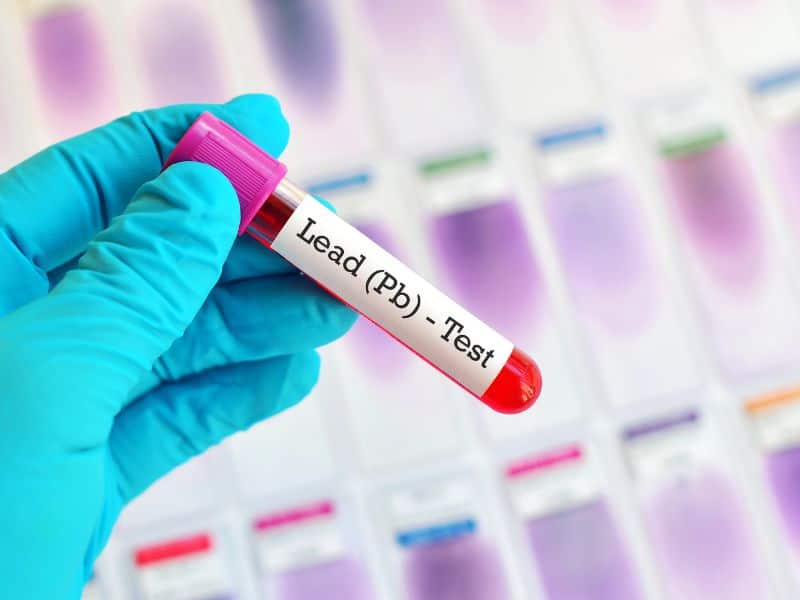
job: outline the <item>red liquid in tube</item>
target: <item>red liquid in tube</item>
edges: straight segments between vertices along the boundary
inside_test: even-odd
[[[228,176],[237,191],[242,209],[242,225],[240,230],[277,252],[316,281],[325,289],[374,323],[495,411],[508,414],[521,412],[533,405],[540,393],[542,384],[539,368],[531,358],[437,290],[284,177],[287,168],[270,157],[225,123],[206,113],[199,118],[176,147],[165,164],[189,160],[211,164]],[[499,369],[495,363],[507,356]],[[352,252],[346,255],[345,246]]]

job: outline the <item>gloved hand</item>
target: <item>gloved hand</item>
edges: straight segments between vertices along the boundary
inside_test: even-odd
[[[342,335],[354,321],[354,314],[253,240],[236,237],[240,211],[234,190],[224,176],[209,165],[180,163],[159,174],[164,159],[195,118],[206,109],[231,124],[276,156],[287,144],[288,128],[275,99],[252,94],[220,106],[185,105],[135,114],[44,151],[0,177],[0,578],[3,598],[46,600],[77,598],[123,506],[163,474],[231,434],[289,407],[308,394],[318,377],[319,359],[313,349]]]

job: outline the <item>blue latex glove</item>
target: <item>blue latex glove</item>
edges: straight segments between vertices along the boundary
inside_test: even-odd
[[[275,156],[287,144],[288,128],[275,99],[253,94],[221,106],[187,105],[135,114],[49,149],[0,176],[0,578],[3,598],[76,599],[123,506],[159,477],[229,435],[289,407],[308,394],[318,377],[319,359],[313,349],[344,334],[355,315],[262,246],[244,237],[234,243],[240,213],[234,190],[223,175],[208,165],[182,162],[159,174],[165,157],[195,118],[206,109],[232,124]]]

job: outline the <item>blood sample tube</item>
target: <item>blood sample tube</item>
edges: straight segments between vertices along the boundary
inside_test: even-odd
[[[166,161],[166,166],[180,161],[196,161],[214,166],[229,178],[237,193],[241,209],[240,235],[246,233],[284,257],[328,291],[374,323],[494,410],[505,413],[517,413],[531,407],[541,391],[541,375],[535,362],[498,333],[426,282],[407,267],[286,178],[287,169],[230,126],[205,112],[188,130]]]

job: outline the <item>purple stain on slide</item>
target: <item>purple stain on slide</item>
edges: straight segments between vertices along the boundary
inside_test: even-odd
[[[97,24],[89,11],[79,8],[62,8],[37,17],[32,21],[29,33],[37,80],[54,133],[60,136],[68,136],[100,124],[109,108],[110,88],[105,51]]]
[[[446,286],[455,299],[506,335],[532,330],[540,319],[545,303],[544,283],[525,229],[522,216],[514,200],[510,197],[489,205],[434,217],[428,229],[434,253],[444,275]]]
[[[527,534],[537,563],[541,581],[547,597],[551,600],[637,600],[643,597],[634,565],[629,556],[622,537],[604,499],[598,500],[578,507],[532,520],[527,523]]]
[[[654,313],[656,301],[656,284],[636,198],[620,178],[609,176],[573,185],[555,188],[549,191],[545,200],[545,211],[556,242],[558,252],[576,304],[581,313],[611,329],[621,332],[635,332],[647,324]]]
[[[143,17],[139,29],[141,33],[140,49],[152,100],[158,105],[192,102],[220,102],[225,94],[222,81],[221,69],[216,51],[217,47],[207,14],[200,10],[189,0],[174,1],[159,4],[158,10],[148,10]]]
[[[493,546],[477,535],[467,535],[451,539],[412,547],[407,550],[404,562],[404,575],[408,600],[505,600],[510,597],[502,564]]]
[[[393,339],[376,325],[364,317],[360,317],[347,337],[350,346],[359,357],[359,362],[378,378],[393,379],[404,375],[404,367],[410,364],[408,353],[401,344]],[[394,256],[401,258],[394,239],[386,227],[377,223],[359,223],[355,225],[358,230]]]
[[[325,108],[333,104],[332,99],[337,83],[340,79],[340,55],[331,4],[326,0],[253,0],[256,16],[270,54],[275,60],[280,73],[289,88],[288,92],[296,100],[319,112],[324,112]]]
[[[268,596],[276,600],[315,600],[323,598],[333,600],[369,600],[375,597],[366,571],[358,561],[350,558],[344,558],[333,561],[291,570],[275,576],[268,586],[273,592]]]
[[[800,550],[800,446],[781,450],[771,453],[766,459],[766,471],[785,532],[786,537],[796,550]]]
[[[728,143],[721,143],[701,152],[666,159],[665,167],[666,181],[671,192],[674,211],[700,261],[710,275],[720,283],[735,291],[751,288],[755,285],[763,272],[765,257],[764,241],[758,209],[758,198],[748,167]]]
[[[706,467],[664,484],[652,492],[644,507],[646,521],[655,553],[662,568],[669,597],[684,600],[748,600],[771,597],[769,587],[762,569],[748,525],[750,520],[735,491],[726,477],[715,469]]]

